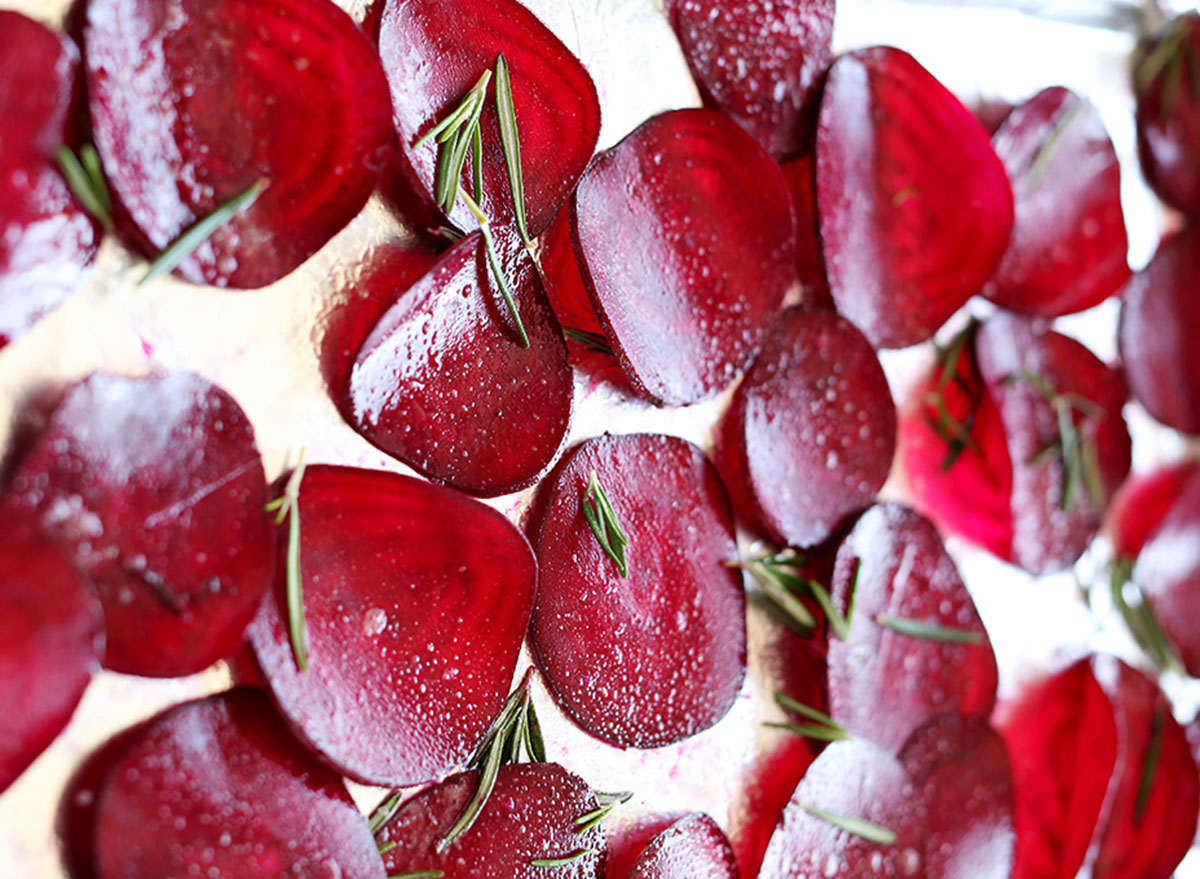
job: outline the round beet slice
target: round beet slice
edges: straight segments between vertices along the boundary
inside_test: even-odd
[[[605,837],[600,824],[581,832],[575,820],[600,808],[595,795],[585,782],[555,763],[539,763],[501,766],[491,795],[472,827],[442,852],[438,845],[479,787],[479,772],[473,771],[456,775],[408,800],[379,834],[380,846],[397,845],[384,854],[388,875],[405,875],[436,871],[446,879],[474,879],[487,876],[508,879],[543,879],[550,874],[557,879],[597,879],[605,875]],[[532,862],[571,859],[552,870]]]
[[[181,263],[178,272],[189,281],[239,288],[260,288],[285,276],[312,255],[360,211],[379,179],[391,142],[388,87],[372,44],[348,15],[328,0],[89,0],[84,31],[89,100],[95,140],[117,201],[123,234],[150,255],[163,250],[193,224],[261,180],[267,189]]]
[[[855,323],[876,347],[900,348],[926,340],[990,278],[1007,245],[1013,221],[1013,198],[1007,176],[982,127],[967,108],[906,52],[890,47],[874,47],[843,55],[831,67],[821,104],[816,145],[816,186],[821,238],[829,283],[838,311]]]
[[[1012,111],[993,138],[995,150],[1008,171],[1015,202],[1015,219],[1010,243],[993,276],[981,292],[992,301],[1011,310],[1051,317],[1091,308],[1115,293],[1129,278],[1127,255],[1128,242],[1120,198],[1120,169],[1115,150],[1097,110],[1089,101],[1062,87],[1046,89]]]
[[[203,378],[186,372],[133,379],[99,372],[68,389],[30,450],[19,460],[10,482],[9,502],[37,519],[44,533],[58,543],[79,570],[95,584],[104,609],[107,634],[106,668],[131,674],[166,677],[195,673],[232,653],[269,585],[274,564],[270,519],[262,510],[267,497],[263,467],[250,423],[234,399]]]
[[[96,793],[94,816],[95,879],[187,879],[208,874],[246,879],[264,879],[285,875],[338,876],[347,879],[384,879],[384,870],[374,839],[339,777],[319,764],[291,736],[263,693],[247,689],[239,689],[175,707],[147,723],[111,762]]]
[[[530,616],[537,579],[536,563],[527,541],[500,513],[448,488],[392,473],[333,466],[312,466],[304,474],[299,493],[301,531],[299,557],[308,649],[308,669],[300,672],[289,636],[286,570],[281,562],[276,587],[248,632],[259,663],[279,707],[301,739],[345,775],[367,784],[403,786],[438,778],[467,759],[505,700]]]
[[[1105,528],[1112,543],[1114,559],[1131,561],[1138,557],[1144,547],[1157,533],[1167,515],[1184,493],[1193,477],[1200,472],[1200,461],[1186,460],[1144,473],[1130,475],[1114,495],[1107,513]]]
[[[738,556],[728,498],[714,467],[697,447],[674,437],[645,434],[601,437],[577,446],[546,484],[543,516],[533,530],[540,569],[539,591],[531,632],[531,646],[551,690],[565,710],[585,729],[604,740],[631,747],[656,747],[682,740],[715,724],[732,705],[744,678],[746,649],[745,604],[740,572],[725,563]],[[584,516],[596,495],[589,487],[593,473],[629,542],[625,552],[627,577],[603,549]]]
[[[896,414],[887,379],[871,346],[854,326],[831,311],[792,308],[782,314],[766,337],[763,348],[735,395],[723,435],[733,434],[734,453],[740,458],[735,472],[744,473],[757,517],[777,543],[809,548],[826,540],[845,519],[869,505],[888,477],[895,448]]]
[[[563,333],[548,303],[536,266],[516,237],[508,237],[503,267],[530,345],[524,348],[512,316],[496,286],[480,236],[473,232],[457,244],[383,315],[363,344],[350,375],[343,407],[352,425],[374,444],[435,479],[476,495],[501,495],[529,486],[546,470],[564,444],[572,413],[573,379]]]
[[[833,601],[851,623],[847,639],[831,639],[828,658],[830,715],[849,730],[897,752],[914,730],[936,716],[950,712],[987,718],[995,704],[997,669],[994,653],[971,597],[932,524],[902,504],[890,503],[873,508],[863,515],[839,548],[832,590]]]
[[[582,275],[610,343],[637,391],[659,405],[684,405],[708,396],[729,384],[746,365],[796,277],[794,217],[786,177],[769,155],[739,126],[712,110],[675,110],[652,118],[592,163],[572,199],[573,236]]]
[[[627,878],[609,873],[610,879],[738,879],[738,869],[730,844],[724,833],[711,817],[702,813],[693,813],[678,820],[652,838],[635,863]]]

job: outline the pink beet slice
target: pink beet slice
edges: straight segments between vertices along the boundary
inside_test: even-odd
[[[179,266],[178,272],[189,281],[239,288],[258,288],[282,278],[311,256],[358,213],[377,184],[391,141],[387,84],[371,43],[348,15],[328,0],[189,0],[172,5],[159,0],[90,0],[84,33],[90,110],[96,143],[120,210],[118,219],[125,236],[150,255],[162,251],[190,226],[262,179],[268,186],[258,199],[218,230]]]
[[[1160,33],[1143,42],[1136,53],[1133,76],[1137,105],[1136,112],[1139,158],[1143,174],[1148,184],[1168,204],[1188,214],[1200,214],[1200,118],[1200,89],[1191,72],[1200,60],[1200,14],[1193,11],[1178,16]]]
[[[724,113],[748,131],[776,158],[792,158],[811,143],[821,78],[830,62],[835,0],[776,0],[769,8],[753,0],[668,0],[667,7],[671,22],[706,105]]]
[[[98,372],[68,390],[33,446],[18,463],[10,482],[8,502],[24,514],[36,516],[43,530],[96,586],[104,610],[107,633],[106,667],[123,673],[168,677],[196,673],[236,649],[269,584],[273,568],[271,524],[262,507],[267,499],[263,467],[250,423],[234,399],[203,378],[186,372],[132,379]]]
[[[548,468],[565,441],[572,410],[573,382],[564,336],[548,302],[536,266],[516,237],[505,235],[503,267],[530,344],[524,348],[512,316],[496,286],[480,236],[473,232],[453,247],[385,313],[363,343],[350,375],[343,405],[351,424],[374,444],[435,479],[476,495],[501,495],[529,486]]]
[[[833,601],[851,623],[847,639],[831,639],[828,659],[831,715],[848,730],[897,752],[912,732],[932,718],[949,712],[986,718],[994,706],[997,683],[997,665],[987,634],[964,583],[932,524],[905,506],[890,502],[867,511],[840,546],[832,588]],[[914,621],[972,639],[950,641],[913,634],[895,628],[906,621]]]
[[[1128,242],[1120,198],[1120,169],[1115,150],[1097,110],[1089,101],[1062,87],[1045,89],[1011,112],[992,140],[1012,184],[1015,206],[1014,230],[1005,255],[982,293],[995,303],[1012,310],[1051,317],[1087,309],[1112,296],[1129,278],[1127,255]]]
[[[206,874],[256,879],[286,875],[326,875],[357,879],[382,879],[385,873],[374,839],[340,779],[313,759],[291,736],[263,693],[239,689],[173,708],[153,719],[112,762],[96,794],[94,841],[96,879],[177,879]]]
[[[1184,492],[1193,476],[1200,472],[1200,462],[1192,459],[1164,466],[1148,472],[1130,475],[1114,495],[1108,510],[1105,527],[1113,546],[1113,554],[1116,559],[1135,560],[1146,544],[1158,531],[1167,515]]]
[[[1150,263],[1133,277],[1125,289],[1119,329],[1119,342],[1126,378],[1133,394],[1155,419],[1168,426],[1192,435],[1200,434],[1200,347],[1195,344],[1196,333],[1200,331],[1200,301],[1194,293],[1200,284],[1200,226],[1183,231],[1162,244]]]
[[[737,470],[745,474],[757,517],[774,540],[783,545],[809,547],[825,541],[845,519],[869,505],[886,480],[895,448],[896,415],[887,379],[870,344],[854,326],[831,311],[791,308],[782,314],[771,329],[758,356],[735,395],[728,416],[740,465]]]
[[[738,870],[730,844],[724,833],[711,817],[702,813],[693,813],[678,820],[653,838],[642,852],[627,877],[609,872],[610,879],[738,879]]]
[[[631,747],[656,747],[682,740],[715,724],[732,706],[745,674],[745,605],[740,572],[724,563],[737,555],[730,504],[714,467],[697,447],[674,437],[643,434],[592,439],[574,449],[546,484],[544,512],[532,530],[540,568],[539,592],[531,632],[531,646],[549,687],[565,710],[586,730],[607,741]],[[627,578],[606,554],[584,518],[583,504],[594,471],[630,543],[626,550]]]
[[[445,879],[476,879],[480,877],[503,877],[507,879],[543,879],[550,874],[557,879],[600,879],[605,873],[605,843],[603,826],[596,825],[581,833],[575,820],[600,808],[594,792],[580,779],[555,763],[538,763],[501,766],[490,797],[472,827],[442,852],[438,845],[479,787],[479,772],[473,771],[456,775],[408,800],[379,834],[379,845],[397,844],[383,855],[389,876],[440,870]],[[579,854],[578,858],[552,869],[530,863],[535,860],[555,860]]]
[[[990,277],[1007,246],[1013,219],[1013,198],[1006,174],[982,127],[972,114],[911,56],[896,48],[876,47],[845,54],[831,67],[821,104],[816,145],[817,202],[827,275],[838,311],[855,323],[876,347],[901,348],[926,340]]]
[[[301,524],[300,567],[308,646],[308,670],[299,672],[289,637],[285,569],[281,562],[276,587],[248,632],[259,663],[279,707],[300,738],[343,774],[366,784],[404,786],[440,777],[467,759],[506,698],[532,607],[537,574],[534,557],[525,538],[498,512],[448,488],[392,473],[331,466],[312,466],[305,472],[298,495]]]
[[[821,754],[797,787],[766,852],[760,879],[853,879],[872,875],[906,877],[925,876],[926,807],[923,801],[912,796],[912,783],[897,758],[867,740],[834,743]],[[807,810],[805,805],[839,817],[863,819],[895,834],[895,841],[889,844],[870,841],[847,831]]]
[[[530,235],[542,233],[570,193],[594,153],[600,127],[600,108],[595,86],[582,64],[532,13],[516,0],[387,0],[379,37],[380,53],[390,86],[394,105],[393,124],[399,138],[400,162],[414,188],[433,206],[438,144],[432,140],[415,150],[412,144],[449,114],[486,71],[494,69],[499,54],[504,53],[510,71],[512,98],[519,130],[526,217]],[[513,219],[512,197],[504,162],[491,86],[481,122],[483,164],[483,193],[474,192],[467,172],[462,180],[489,218],[500,222]],[[461,229],[474,229],[478,224],[461,198],[448,218]]]

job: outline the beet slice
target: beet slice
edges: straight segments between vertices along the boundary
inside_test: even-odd
[[[303,873],[317,868],[347,879],[382,879],[384,872],[375,841],[339,777],[320,765],[290,736],[265,695],[253,690],[240,689],[172,708],[152,721],[113,761],[97,795],[94,838],[97,879],[155,876],[164,879],[183,879],[210,870],[216,875],[253,879]]]
[[[600,127],[600,106],[595,86],[582,64],[529,10],[514,0],[387,0],[378,43],[394,104],[393,123],[400,145],[400,161],[413,187],[433,206],[438,148],[433,140],[414,150],[413,143],[450,113],[486,70],[494,69],[499,54],[504,53],[510,71],[512,98],[519,129],[526,217],[529,234],[536,236],[548,226],[594,154]],[[483,192],[472,194],[489,218],[499,223],[513,219],[512,199],[500,141],[494,101],[489,99],[481,117]],[[478,224],[461,199],[448,218],[462,230],[474,229]]]
[[[784,545],[806,547],[823,542],[848,517],[869,505],[888,477],[895,448],[896,414],[886,376],[871,345],[852,324],[832,312],[794,308],[783,312],[767,336],[763,348],[739,387],[729,411],[741,473],[745,474],[757,517],[774,540]]]
[[[482,238],[475,232],[458,243],[383,315],[363,344],[350,375],[343,406],[350,423],[371,442],[434,479],[477,495],[502,495],[528,486],[544,473],[565,442],[572,412],[573,380],[562,331],[548,303],[536,266],[516,237],[509,238],[502,264],[530,345],[525,348],[490,270]]]
[[[1192,435],[1200,434],[1200,347],[1193,343],[1200,328],[1200,301],[1194,293],[1200,285],[1200,230],[1200,226],[1187,229],[1162,244],[1150,263],[1133,277],[1125,289],[1119,329],[1120,350],[1126,378],[1135,397],[1155,419],[1168,426]]]
[[[804,305],[833,309],[834,305],[825,272],[818,232],[818,218],[815,194],[815,158],[810,154],[783,164],[782,168],[788,181],[797,218],[797,230],[796,251],[798,277],[804,289]]]
[[[637,860],[626,879],[738,879],[738,869],[730,844],[724,833],[711,817],[702,813],[693,813],[678,820],[651,840]],[[621,875],[609,872],[610,879],[625,879]]]
[[[922,800],[911,797],[912,783],[896,758],[868,741],[835,742],[822,753],[799,784],[768,847],[760,879],[849,879],[873,875],[907,877],[925,876],[926,806]],[[896,835],[891,844],[873,842],[842,829],[803,808],[813,807],[834,815],[865,820]]]
[[[118,220],[124,235],[149,255],[163,250],[191,225],[262,179],[269,185],[257,200],[222,227],[181,264],[177,272],[190,281],[239,288],[260,288],[285,276],[311,256],[359,212],[378,182],[391,142],[389,90],[372,45],[350,17],[329,0],[186,0],[174,6],[157,0],[89,0],[85,27],[87,82],[95,140],[115,196],[121,204]]]
[[[0,9],[0,104],[0,152],[7,153],[26,150],[49,157],[64,142],[69,110],[74,98],[75,77],[80,55],[73,44],[44,25],[15,11]]]
[[[896,752],[915,729],[938,715],[951,712],[987,718],[994,706],[997,683],[996,661],[986,632],[964,583],[932,524],[905,506],[890,502],[865,512],[840,547],[832,587],[833,602],[851,622],[847,639],[831,639],[828,658],[831,716],[849,730]],[[909,633],[897,627],[909,620],[975,639],[967,643]]]
[[[546,483],[543,515],[532,531],[540,568],[539,592],[529,639],[535,657],[560,705],[587,731],[609,742],[634,747],[656,747],[682,740],[715,724],[731,707],[744,678],[746,655],[745,602],[739,571],[724,564],[738,555],[729,503],[716,470],[697,447],[674,437],[643,434],[592,439],[575,448]],[[627,536],[628,577],[622,577],[587,524],[583,510],[591,473],[595,473]]]
[[[1156,534],[1170,510],[1183,494],[1193,476],[1200,472],[1200,461],[1187,460],[1173,464],[1159,467],[1149,472],[1130,475],[1114,495],[1108,510],[1105,526],[1113,546],[1114,559],[1132,561],[1137,558],[1146,544]]]
[[[891,47],[875,47],[842,55],[831,68],[822,100],[816,144],[816,179],[821,238],[829,284],[839,312],[856,324],[876,347],[901,348],[926,340],[991,276],[1007,245],[1013,220],[1013,195],[1004,169],[981,126],[968,110],[909,54]]]
[[[267,499],[263,468],[250,423],[236,402],[226,392],[190,372],[133,378],[97,373],[68,389],[41,435],[13,472],[7,501],[24,514],[36,516],[44,532],[59,544],[78,569],[94,583],[104,608],[107,633],[106,668],[131,674],[168,677],[195,673],[233,652],[269,585],[273,568],[271,524],[262,507]]]
[[[1012,310],[1051,317],[1086,309],[1101,303],[1124,285],[1130,275],[1127,259],[1128,242],[1120,198],[1120,169],[1115,150],[1097,110],[1089,101],[1062,87],[1045,89],[1011,112],[992,140],[1012,184],[1016,212],[1012,237],[995,273],[981,292],[993,302]]]
[[[560,859],[583,852],[581,856],[552,870],[555,879],[597,879],[605,875],[605,845],[603,828],[598,825],[581,832],[575,820],[599,808],[598,800],[585,782],[555,763],[538,763],[501,766],[492,793],[471,829],[442,852],[438,845],[476,791],[480,773],[473,771],[456,775],[408,800],[379,834],[379,845],[397,844],[383,855],[388,875],[440,871],[446,879],[474,879],[485,875],[510,879],[542,879],[552,873],[531,861]]]
[[[568,202],[558,213],[542,239],[543,248],[540,262],[545,275],[545,286],[555,312],[563,327],[603,336],[604,328],[596,315],[587,292],[574,251],[571,233],[570,207]]]
[[[742,879],[757,879],[769,844],[795,789],[817,756],[811,742],[798,735],[788,734],[780,737],[777,745],[759,757],[743,778],[743,784],[731,813],[730,839]]]
[[[821,78],[832,59],[831,42],[836,0],[776,0],[769,8],[753,0],[668,0],[667,9],[674,29],[706,106],[723,112],[749,132],[777,159],[793,157],[811,144]]]
[[[310,668],[299,672],[289,637],[285,570],[281,563],[275,589],[248,632],[259,663],[279,707],[300,738],[345,775],[367,784],[401,786],[436,779],[467,759],[506,699],[532,607],[537,576],[535,559],[525,538],[499,513],[452,490],[398,474],[333,466],[312,466],[305,473],[298,492],[301,527],[300,562]]]
[[[784,174],[766,152],[736,124],[710,110],[676,110],[652,118],[595,161],[581,181],[572,199],[573,236],[582,275],[609,341],[631,381],[641,394],[661,406],[692,403],[726,386],[743,370],[796,276],[794,217]]]

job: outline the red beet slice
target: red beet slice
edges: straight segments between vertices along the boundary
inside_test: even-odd
[[[446,879],[474,879],[488,875],[508,879],[542,879],[551,874],[557,879],[598,879],[605,874],[604,829],[598,825],[580,833],[574,820],[600,807],[594,794],[584,782],[555,763],[507,765],[500,768],[493,791],[472,827],[443,852],[437,846],[478,788],[480,774],[474,771],[456,775],[408,800],[379,834],[380,845],[397,844],[383,856],[389,875],[442,870]],[[590,852],[550,871],[530,861],[563,858],[583,852]]]
[[[815,160],[811,154],[786,163],[782,167],[789,184],[797,217],[797,234],[796,249],[798,277],[804,289],[804,304],[833,310],[834,306],[825,272],[818,233],[818,217],[815,196]]]
[[[575,255],[571,232],[570,208],[568,203],[561,209],[542,239],[543,249],[541,256],[541,264],[545,274],[546,289],[555,311],[563,327],[603,335],[604,329],[596,315],[588,295]]]
[[[906,877],[925,876],[926,810],[924,802],[911,796],[912,783],[895,756],[864,740],[833,743],[816,760],[796,790],[769,845],[760,876],[764,879],[851,879],[872,875]],[[891,844],[876,843],[848,832],[804,809],[806,805],[839,816],[862,819],[894,833],[897,839]]]
[[[1134,69],[1134,83],[1137,100],[1136,113],[1139,157],[1144,177],[1153,190],[1167,203],[1189,214],[1200,214],[1200,94],[1192,73],[1200,59],[1200,13],[1190,12],[1175,18],[1164,31],[1140,46]]]
[[[5,154],[25,149],[49,157],[65,139],[68,112],[73,99],[75,77],[79,54],[75,46],[39,22],[11,10],[0,10],[0,104],[0,148]]]
[[[927,340],[991,275],[1007,245],[1013,218],[1012,194],[1004,168],[993,151],[986,132],[968,110],[909,54],[887,46],[844,54],[831,68],[822,100],[816,144],[816,178],[821,237],[828,279],[838,310],[857,325],[876,347],[899,348]]]
[[[1112,542],[1114,558],[1132,561],[1137,558],[1146,544],[1158,531],[1168,513],[1184,492],[1193,476],[1200,472],[1200,461],[1190,460],[1164,466],[1146,473],[1130,475],[1114,495],[1108,510],[1105,528]]]
[[[581,63],[529,10],[514,0],[387,0],[378,43],[394,103],[393,123],[400,142],[400,157],[411,183],[433,206],[438,147],[433,140],[414,150],[414,142],[449,114],[485,71],[494,68],[499,54],[504,53],[510,72],[513,103],[519,129],[527,227],[531,235],[539,235],[549,224],[593,156],[600,128],[600,108],[595,86]],[[472,195],[492,220],[507,221],[513,218],[512,197],[501,148],[494,101],[488,100],[482,116],[483,191]],[[461,199],[448,217],[458,227],[469,231],[479,225]]]
[[[678,820],[652,839],[639,857],[626,879],[737,879],[739,874],[732,850],[724,833],[711,817],[702,813],[694,813]],[[609,872],[610,879],[622,879],[621,875]]]
[[[759,758],[743,778],[743,784],[731,812],[730,838],[742,879],[757,879],[769,843],[795,789],[816,757],[812,743],[798,735],[787,734],[780,737],[778,745]]]
[[[329,0],[186,0],[173,6],[157,0],[90,0],[85,31],[89,99],[95,139],[116,199],[120,200],[122,233],[149,254],[163,250],[191,225],[262,179],[269,185],[259,198],[216,232],[178,267],[179,274],[191,281],[238,288],[258,288],[282,278],[311,256],[360,211],[377,183],[391,143],[387,84],[372,46],[353,20]]]
[[[723,112],[747,130],[776,158],[793,157],[811,143],[821,78],[832,59],[831,45],[835,0],[779,0],[766,7],[754,0],[667,0],[669,17],[706,105]]]
[[[901,504],[889,503],[873,508],[863,515],[840,548],[833,582],[832,599],[851,624],[847,639],[831,639],[828,660],[831,715],[847,729],[897,752],[916,727],[939,715],[951,712],[987,718],[994,705],[997,682],[996,661],[986,632],[964,583],[931,523]],[[973,644],[919,636],[895,628],[909,620],[957,633],[971,633]]]
[[[627,375],[639,392],[659,405],[680,405],[694,402],[726,386],[745,367],[795,277],[795,223],[785,177],[777,164],[736,124],[710,110],[676,110],[654,117],[596,160],[582,179],[572,201],[573,235],[582,274],[606,333]]]
[[[1126,377],[1133,395],[1157,421],[1189,434],[1200,434],[1200,347],[1195,344],[1196,335],[1200,332],[1200,299],[1194,294],[1200,285],[1200,230],[1200,226],[1185,230],[1161,245],[1151,262],[1133,277],[1125,289],[1119,329],[1120,348]]]
[[[572,410],[573,378],[561,329],[551,309],[534,263],[515,236],[504,250],[503,266],[530,344],[523,347],[512,316],[495,284],[480,235],[471,234],[457,244],[386,312],[364,342],[351,373],[343,406],[352,425],[369,440],[432,478],[474,494],[501,495],[529,486],[548,468],[565,441]]]
[[[216,875],[253,879],[291,875],[317,875],[313,870],[350,879],[382,879],[384,872],[374,839],[340,779],[318,763],[290,736],[263,693],[241,689],[172,708],[151,722],[113,762],[97,795],[95,814],[96,877],[148,877],[183,879],[210,870]]]
[[[300,566],[308,645],[308,671],[299,671],[289,638],[285,571],[280,564],[277,587],[250,628],[250,639],[278,706],[301,739],[344,774],[363,783],[392,786],[410,785],[439,777],[467,759],[506,698],[532,607],[537,574],[535,561],[525,538],[499,513],[452,490],[409,477],[383,472],[331,466],[308,467],[298,493],[301,524]]]
[[[656,747],[682,740],[715,724],[732,706],[745,674],[745,603],[739,571],[724,564],[738,555],[729,503],[716,470],[699,449],[679,438],[645,434],[591,439],[573,450],[547,484],[544,513],[533,529],[540,568],[539,590],[530,643],[548,685],[566,711],[585,729],[608,742],[634,747]],[[629,577],[622,577],[585,521],[583,503],[593,471],[604,490],[630,543],[626,550]]]
[[[36,516],[42,528],[96,586],[104,608],[107,631],[106,667],[124,673],[168,677],[195,673],[234,651],[271,580],[273,555],[270,520],[262,510],[267,497],[263,468],[250,422],[232,397],[199,376],[183,372],[132,379],[98,372],[68,390],[36,443],[18,464],[11,481],[8,501],[23,513]]]
[[[896,415],[887,379],[870,344],[852,324],[832,312],[792,308],[782,314],[766,338],[763,348],[737,391],[727,418],[731,419],[739,465],[736,470],[745,474],[757,518],[776,542],[805,548],[825,541],[845,519],[869,505],[888,477],[895,448]]]
[[[1088,100],[1057,86],[1043,91],[1011,112],[992,140],[998,155],[1006,168],[1013,188],[1015,213],[1012,237],[997,270],[982,292],[987,298],[1008,309],[1050,317],[1091,308],[1115,293],[1129,278],[1127,255],[1128,242],[1120,198],[1120,169],[1115,150],[1097,110]]]

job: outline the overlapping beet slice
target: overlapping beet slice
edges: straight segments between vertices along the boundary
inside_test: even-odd
[[[732,705],[745,673],[745,603],[739,572],[725,564],[737,554],[729,501],[715,469],[699,449],[682,439],[642,434],[591,439],[569,453],[545,487],[544,511],[532,530],[540,568],[539,592],[531,632],[531,645],[548,685],[566,711],[586,730],[607,741],[634,747],[657,747],[684,739],[715,724]],[[584,516],[595,495],[589,488],[591,473],[602,488],[629,543],[625,551],[627,577],[603,549]]]
[[[994,136],[993,143],[1012,183],[1016,215],[1007,251],[982,292],[987,298],[1011,310],[1053,317],[1090,308],[1115,293],[1129,277],[1127,258],[1128,241],[1120,199],[1120,169],[1115,150],[1097,110],[1090,102],[1065,88],[1047,88],[1011,112]]]
[[[629,872],[615,872],[609,867],[608,879],[738,879],[738,869],[730,844],[724,833],[711,817],[702,813],[693,813],[677,820],[650,839]]]
[[[794,217],[784,174],[767,153],[739,126],[711,110],[675,110],[652,118],[595,161],[581,180],[572,200],[573,237],[582,275],[608,339],[636,390],[659,405],[684,405],[706,397],[729,384],[750,360],[768,324],[796,279]]]
[[[668,0],[666,9],[706,105],[727,114],[749,132],[776,158],[792,158],[810,144],[821,78],[830,62],[835,0],[779,0],[766,7],[754,0]]]
[[[75,93],[75,77],[80,55],[74,45],[44,25],[12,10],[0,10],[0,84],[0,151],[7,152],[27,149],[45,156],[52,156],[55,149],[66,141],[68,115]]]
[[[804,290],[804,305],[833,309],[834,305],[826,276],[818,233],[818,218],[815,194],[815,160],[811,153],[786,163],[782,167],[790,187],[797,220],[797,233],[796,252],[798,276]]]
[[[605,845],[603,828],[597,824],[581,832],[576,820],[600,807],[594,793],[582,780],[553,762],[501,766],[491,795],[471,828],[444,850],[438,845],[479,787],[479,772],[473,771],[456,775],[422,792],[404,804],[379,835],[380,846],[396,845],[383,855],[389,876],[436,871],[446,879],[472,879],[495,876],[510,879],[536,879],[550,875],[564,879],[598,879],[605,875]],[[552,869],[532,862],[570,859]]]
[[[433,205],[438,149],[433,140],[414,150],[415,141],[448,115],[485,72],[495,67],[498,55],[504,54],[510,71],[512,98],[519,130],[526,217],[529,233],[536,236],[548,226],[593,156],[600,128],[600,108],[595,86],[580,61],[527,9],[515,0],[388,0],[383,13],[378,45],[394,103],[393,125],[399,138],[401,162],[413,187]],[[494,101],[488,100],[482,116],[482,192],[470,191],[492,221],[507,221],[513,219],[512,199],[497,124]],[[478,224],[461,199],[448,218],[461,229],[470,230]]]
[[[910,55],[892,47],[876,47],[845,54],[831,67],[821,104],[816,145],[816,185],[822,244],[829,283],[838,311],[855,323],[876,347],[900,348],[926,340],[991,276],[1007,245],[1013,220],[1013,198],[1007,176],[983,129],[970,112]]]
[[[474,232],[458,243],[384,314],[364,342],[349,377],[343,405],[351,424],[373,443],[431,477],[477,495],[499,495],[526,487],[545,471],[565,441],[572,410],[573,378],[561,329],[549,305],[536,266],[515,237],[509,237],[503,264],[529,344],[524,347],[513,317],[496,286],[480,236]]]
[[[949,712],[987,718],[994,704],[997,684],[996,660],[983,625],[963,581],[931,523],[905,506],[891,502],[865,512],[840,547],[832,588],[833,601],[850,623],[847,639],[831,639],[828,658],[831,716],[850,731],[897,751],[914,731],[932,718]]]
[[[276,702],[299,736],[345,775],[362,782],[396,787],[438,778],[468,758],[505,699],[531,613],[537,574],[535,560],[526,540],[501,514],[448,488],[392,473],[331,466],[308,467],[299,488],[301,585],[306,619],[308,670],[299,670],[290,638],[286,575],[281,565],[276,589],[250,628],[250,639]]]
[[[359,212],[377,183],[391,144],[389,90],[373,46],[351,18],[330,0],[188,0],[175,5],[158,0],[90,0],[84,30],[90,108],[96,143],[121,210],[117,219],[125,236],[150,255],[163,250],[191,225],[262,180],[267,189],[183,261],[178,270],[187,280],[237,288],[258,288],[284,277],[314,253]]]
[[[23,514],[35,516],[44,533],[58,543],[77,568],[95,584],[104,607],[107,636],[106,667],[130,674],[169,676],[191,674],[228,655],[236,647],[270,583],[274,557],[270,522],[263,510],[267,487],[251,424],[234,399],[203,378],[186,372],[132,379],[98,372],[66,391],[45,428],[12,472],[6,504]]]
[[[1114,495],[1108,511],[1105,527],[1113,546],[1114,559],[1132,561],[1137,558],[1145,545],[1158,531],[1167,515],[1186,489],[1193,476],[1200,472],[1200,461],[1186,460],[1177,463],[1163,466],[1145,473],[1131,474]]]

